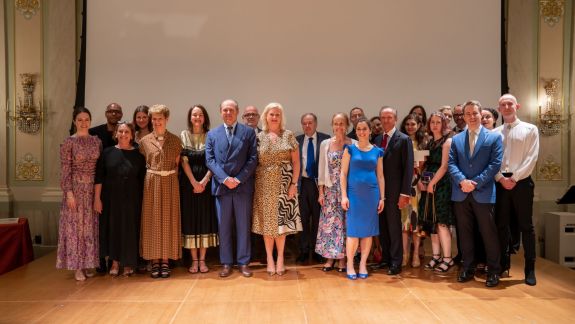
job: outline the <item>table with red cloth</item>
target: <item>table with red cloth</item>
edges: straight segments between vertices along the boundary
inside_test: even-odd
[[[11,224],[0,224],[0,275],[30,262],[34,259],[32,242],[29,225],[27,218],[19,218],[17,223]]]

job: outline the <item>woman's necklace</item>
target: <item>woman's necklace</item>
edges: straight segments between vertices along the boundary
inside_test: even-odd
[[[165,132],[164,134],[157,134],[155,131],[153,134],[157,141],[163,141],[164,139]]]

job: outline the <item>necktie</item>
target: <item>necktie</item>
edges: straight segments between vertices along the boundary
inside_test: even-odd
[[[309,178],[311,178],[315,179],[316,177],[314,173],[314,169],[313,167],[315,160],[314,148],[313,143],[313,139],[311,136],[308,141],[307,150],[306,172]]]
[[[384,150],[387,148],[389,135],[386,133],[385,132],[381,146]]]
[[[233,127],[231,126],[227,126],[226,129],[227,130],[226,134],[228,139],[228,143],[231,144],[232,138],[232,133]]]
[[[469,139],[470,155],[473,155],[474,151],[475,143],[475,139],[476,135],[474,131],[469,131]]]

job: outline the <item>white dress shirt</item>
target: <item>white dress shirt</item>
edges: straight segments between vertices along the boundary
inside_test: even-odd
[[[517,182],[530,176],[536,165],[539,149],[539,141],[538,130],[535,125],[517,119],[512,123],[506,123],[494,129],[494,132],[498,132],[501,134],[503,141],[504,154],[500,172],[495,177],[496,182],[503,177],[501,172],[513,172],[512,179]]]
[[[309,177],[306,170],[307,162],[307,149],[309,141],[310,136],[308,136],[304,134],[304,140],[302,144],[302,165],[300,168],[302,175],[302,177]],[[314,158],[316,162],[318,158],[315,153],[317,150],[317,132],[313,132],[315,133],[311,136],[314,148]]]
[[[475,147],[482,127],[481,125],[475,130],[468,129],[469,146],[470,150],[470,156],[472,156],[475,150]],[[472,136],[472,132],[473,134],[475,136]],[[473,139],[473,143],[472,141]]]

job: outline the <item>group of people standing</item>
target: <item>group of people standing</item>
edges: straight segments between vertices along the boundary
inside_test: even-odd
[[[239,106],[235,100],[223,100],[219,110],[224,124],[211,129],[207,110],[199,104],[188,110],[188,127],[179,137],[167,131],[170,110],[163,105],[137,107],[131,123],[118,123],[123,113],[119,104],[110,104],[106,110],[107,124],[90,129],[91,114],[86,108],[75,109],[73,116],[76,132],[61,145],[62,187],[65,194],[61,215],[57,267],[76,270],[75,278],[82,281],[93,274],[86,269],[97,267],[117,276],[122,265],[124,275],[130,275],[143,260],[150,261],[152,278],[170,276],[169,260],[181,259],[182,247],[190,250],[192,260],[189,273],[209,272],[205,260],[207,248],[219,245],[220,277],[231,276],[235,263],[244,277],[253,276],[249,266],[252,256],[250,232],[263,236],[268,275],[283,275],[286,271],[284,253],[287,235],[299,233],[299,263],[310,257],[325,259],[322,271],[337,269],[352,280],[368,277],[367,259],[374,244],[382,257],[373,269],[386,268],[389,275],[399,274],[407,263],[419,268],[421,237],[431,236],[433,256],[424,268],[447,273],[459,260],[452,255],[450,226],[457,225],[459,250],[463,265],[457,281],[463,282],[473,279],[476,263],[487,263],[487,287],[497,286],[501,272],[509,270],[509,257],[519,232],[525,249],[525,282],[533,286],[536,282],[534,270],[535,250],[532,220],[533,183],[530,176],[537,159],[538,133],[536,126],[519,121],[516,113],[520,106],[511,94],[499,98],[499,110],[505,124],[492,131],[497,118],[497,110],[482,109],[480,102],[470,101],[454,108],[444,107],[428,116],[422,106],[415,106],[397,128],[397,111],[391,107],[382,107],[377,118],[367,119],[362,108],[354,107],[349,114],[335,113],[331,119],[332,136],[317,131],[317,116],[308,112],[301,117],[303,134],[296,136],[287,128],[283,107],[278,103],[267,104],[261,116],[255,107],[247,106],[243,115],[244,124],[238,122]],[[515,219],[519,230],[510,230],[510,219]],[[475,254],[484,246],[485,260]],[[449,125],[452,116],[456,124],[452,130]],[[355,271],[354,262],[359,262],[359,272]]]

